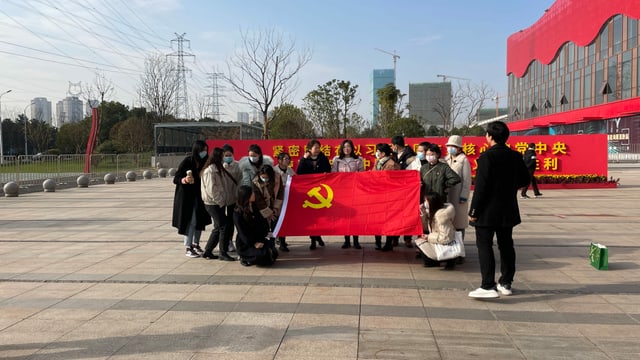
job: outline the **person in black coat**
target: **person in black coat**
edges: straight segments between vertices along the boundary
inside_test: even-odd
[[[528,147],[523,156],[524,163],[528,170],[529,174],[530,183],[532,187],[536,198],[542,196],[538,188],[536,179],[534,175],[537,165],[537,160],[535,148],[535,143],[529,143]],[[521,199],[526,199],[530,197],[526,194],[528,189],[528,185],[522,188],[521,195]]]
[[[481,154],[477,160],[477,165],[474,193],[470,206],[469,215],[470,224],[475,226],[476,239],[482,279],[481,287],[469,293],[470,298],[492,298],[499,297],[498,291],[505,296],[511,295],[511,286],[515,273],[515,263],[516,257],[512,235],[513,227],[518,225],[521,221],[517,199],[517,190],[528,183],[528,173],[520,153],[509,148],[506,144],[509,134],[509,130],[506,124],[500,121],[489,123],[486,134],[486,142],[492,146]],[[493,239],[495,233],[501,260],[501,277],[499,278],[496,292],[495,271],[495,259],[493,251]]]
[[[331,172],[331,166],[327,157],[321,151],[321,145],[319,141],[315,139],[311,139],[307,145],[306,151],[300,160],[296,171],[298,175],[310,174],[327,173]],[[324,246],[324,242],[320,236],[310,236],[311,244],[309,248],[312,250],[316,249],[316,243],[320,246]]]
[[[206,226],[212,223],[211,217],[207,212],[201,197],[201,188],[200,173],[207,159],[208,153],[208,146],[203,140],[196,140],[192,148],[192,154],[184,159],[179,165],[173,180],[175,187],[172,218],[172,226],[178,229],[178,234],[184,235],[184,244],[186,248],[185,256],[190,257],[199,257],[203,251],[199,245],[200,237]]]
[[[272,265],[279,254],[275,248],[275,242],[268,238],[269,226],[267,220],[261,215],[260,211],[253,206],[255,200],[255,196],[252,186],[240,185],[237,191],[237,201],[233,216],[234,222],[238,232],[236,243],[237,252],[240,257],[240,262],[243,266],[260,265]]]

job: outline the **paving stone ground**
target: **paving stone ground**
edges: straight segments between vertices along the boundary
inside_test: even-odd
[[[518,272],[514,284],[514,296],[488,301],[469,299],[466,294],[481,283],[472,227],[466,234],[467,261],[452,271],[423,267],[412,248],[399,247],[388,253],[374,252],[372,236],[361,236],[364,250],[341,249],[341,237],[325,237],[326,246],[310,252],[308,238],[290,237],[291,253],[282,253],[275,266],[269,268],[243,267],[237,262],[185,258],[181,238],[170,225],[173,188],[170,178],[164,178],[24,194],[16,198],[0,198],[0,359],[334,359],[632,359],[640,357],[640,167],[611,167],[610,174],[622,184],[616,189],[545,190],[543,198],[520,201],[523,223],[515,229]],[[598,271],[588,264],[589,242],[601,242],[609,247],[610,270]],[[210,228],[202,235],[205,242]]]

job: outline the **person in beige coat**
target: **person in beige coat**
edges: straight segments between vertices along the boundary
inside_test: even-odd
[[[458,135],[452,135],[449,139],[446,145],[448,154],[445,158],[445,162],[452,168],[461,179],[461,182],[451,187],[448,194],[448,202],[454,206],[455,212],[454,224],[457,231],[462,231],[463,237],[466,228],[469,224],[468,219],[468,200],[470,197],[470,191],[472,179],[471,176],[471,164],[462,150],[462,138]]]
[[[420,214],[425,234],[420,236],[416,241],[424,262],[424,267],[436,267],[440,265],[440,262],[436,260],[434,245],[439,244],[445,245],[451,243],[455,238],[456,230],[454,226],[454,220],[455,210],[452,204],[448,203],[443,203],[441,198],[438,193],[428,191],[424,197],[425,201],[420,207]],[[457,259],[446,260],[445,270],[453,270]],[[420,241],[426,239],[427,241]]]

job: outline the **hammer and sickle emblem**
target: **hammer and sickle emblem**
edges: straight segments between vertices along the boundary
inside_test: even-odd
[[[303,204],[303,208],[309,207],[315,209],[325,208],[329,208],[333,205],[331,203],[333,199],[333,191],[328,185],[324,184],[320,184],[326,191],[327,196],[325,197],[320,193],[321,187],[314,187],[306,193],[309,197],[313,197],[319,202],[312,202],[306,199]]]

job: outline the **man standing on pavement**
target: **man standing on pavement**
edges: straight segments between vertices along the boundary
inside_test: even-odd
[[[476,239],[482,280],[481,287],[469,293],[469,297],[476,298],[496,298],[501,295],[507,296],[512,294],[511,286],[515,273],[515,265],[516,257],[512,235],[513,227],[521,222],[517,198],[517,190],[528,184],[529,176],[520,153],[509,148],[506,144],[509,134],[509,130],[506,124],[500,121],[496,121],[489,124],[485,136],[490,148],[483,152],[477,160],[477,166],[474,192],[470,207],[469,216],[470,224],[475,226]],[[495,258],[493,250],[493,238],[495,233],[500,253],[501,275],[496,285],[495,279]]]
[[[529,143],[528,147],[523,156],[524,163],[528,170],[529,174],[530,182],[534,192],[534,196],[537,198],[542,196],[538,188],[536,179],[534,175],[537,165],[537,160],[535,148],[535,143]],[[530,197],[526,194],[528,189],[528,185],[522,188],[521,195],[521,199],[526,199]]]
[[[400,135],[396,135],[391,138],[391,149],[396,155],[398,161],[397,162],[402,170],[404,170],[414,161],[416,157],[416,153],[412,149],[406,145],[404,141],[404,137]],[[405,246],[411,249],[412,245],[412,236],[406,234],[404,237]],[[398,246],[398,239],[393,240],[393,246]]]

